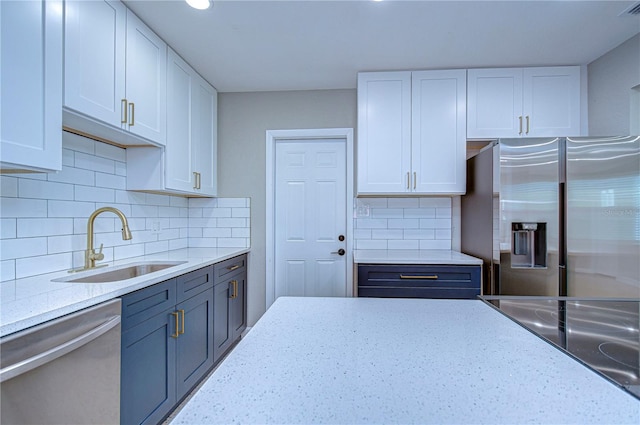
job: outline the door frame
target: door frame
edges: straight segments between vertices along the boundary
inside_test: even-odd
[[[298,140],[311,142],[326,139],[344,139],[346,146],[346,236],[346,293],[348,297],[353,296],[353,219],[350,213],[353,209],[354,201],[354,167],[353,128],[328,128],[324,129],[267,130],[266,134],[266,249],[266,309],[268,309],[275,300],[275,176],[276,144],[281,141]]]

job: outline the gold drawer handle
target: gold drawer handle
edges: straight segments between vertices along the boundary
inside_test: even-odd
[[[228,297],[231,299],[235,299],[237,296],[237,280],[233,280],[229,282],[232,286],[232,294]]]
[[[169,313],[174,316],[175,320],[175,333],[170,336],[177,339],[179,335],[179,314],[180,313],[176,312]]]
[[[240,268],[240,265],[236,265],[238,264],[234,265],[226,268],[228,269],[226,270],[233,271],[237,269]]]
[[[438,279],[438,276],[436,275],[418,276],[410,276],[402,275],[401,273],[400,278],[403,279],[430,279],[435,280],[433,279]]]
[[[181,313],[182,320],[181,327],[179,334],[184,334],[185,332],[185,310],[183,309],[179,309],[181,310],[177,310]]]

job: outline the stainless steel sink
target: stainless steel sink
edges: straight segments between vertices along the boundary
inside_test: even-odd
[[[145,275],[179,265],[185,263],[184,260],[179,262],[142,262],[119,266],[97,272],[90,271],[87,275],[55,279],[53,281],[62,282],[87,283],[101,283],[121,281]]]

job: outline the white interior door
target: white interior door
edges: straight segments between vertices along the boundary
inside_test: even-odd
[[[276,143],[275,154],[274,242],[275,248],[275,298],[282,296],[347,296],[346,257],[347,216],[346,205],[347,184],[346,165],[346,139],[315,139],[311,140],[280,140]]]

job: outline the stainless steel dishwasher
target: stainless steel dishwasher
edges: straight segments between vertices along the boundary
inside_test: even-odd
[[[115,299],[16,333],[0,339],[0,424],[119,424],[120,410],[120,340],[121,302]]]

